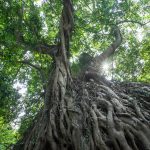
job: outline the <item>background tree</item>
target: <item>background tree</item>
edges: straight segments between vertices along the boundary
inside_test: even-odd
[[[149,6],[148,1],[108,1],[110,2],[96,0],[92,1],[73,1],[69,0],[59,1],[44,1],[40,3],[40,1],[14,1],[3,1],[1,4],[1,50],[0,55],[2,63],[1,72],[8,71],[8,77],[26,85],[27,92],[23,99],[19,102],[23,105],[25,114],[21,123],[20,134],[24,136],[16,145],[14,149],[76,149],[149,149],[149,138],[150,140],[149,125],[150,115],[148,110],[150,93],[148,84],[141,83],[115,82],[111,82],[105,79],[102,67],[104,62],[113,56],[113,64],[116,66],[107,75],[113,74],[114,80],[149,81],[149,72],[148,44],[149,38],[148,33],[144,35],[143,39],[136,34],[143,31],[148,31]],[[30,127],[23,135],[22,133],[30,126]],[[72,80],[71,73],[75,76]]]

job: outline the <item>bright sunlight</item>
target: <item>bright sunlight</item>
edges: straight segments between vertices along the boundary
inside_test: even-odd
[[[104,62],[102,66],[103,71],[107,73],[110,69],[110,64],[108,62]]]

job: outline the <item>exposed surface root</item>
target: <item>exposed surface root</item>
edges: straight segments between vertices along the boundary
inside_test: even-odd
[[[64,101],[56,104],[49,112],[49,118],[44,117],[44,112],[39,113],[39,116],[37,120],[33,125],[22,141],[15,147],[15,149],[34,150],[100,150],[121,150],[149,150],[150,148],[150,86],[145,84],[125,83],[111,84],[111,86],[101,85],[93,81],[86,82],[75,80],[75,87],[74,93],[70,93],[70,95],[65,96]]]

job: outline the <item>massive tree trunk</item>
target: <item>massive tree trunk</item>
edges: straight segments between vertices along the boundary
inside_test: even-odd
[[[125,150],[146,150],[150,149],[150,109],[149,111],[150,103],[150,85],[138,83],[115,83],[108,81],[100,76],[99,75],[98,65],[108,57],[112,55],[121,42],[121,35],[117,26],[114,31],[116,39],[110,47],[102,54],[93,59],[83,77],[84,78],[73,79],[72,80],[68,61],[69,53],[69,42],[71,37],[71,33],[73,29],[73,9],[71,0],[64,0],[63,2],[64,7],[62,13],[60,25],[60,41],[56,47],[57,51],[53,56],[55,63],[55,70],[51,73],[46,90],[44,106],[43,110],[38,114],[32,126],[28,130],[21,141],[17,143],[14,149],[35,150],[99,150],[97,149],[107,150],[111,149],[118,150],[122,149]]]
[[[36,120],[34,121],[33,125],[26,133],[24,137],[21,142],[17,145],[16,149],[35,150],[33,149],[48,150],[52,150],[63,149],[70,150],[74,149],[80,150],[113,149],[118,150],[122,149],[126,150],[129,149],[142,150],[146,150],[150,149],[150,110],[149,112],[150,104],[150,86],[146,84],[136,83],[112,83],[108,84],[103,82],[98,82],[91,78],[89,82],[76,79],[74,82],[74,93],[67,92],[64,97],[63,101],[57,102],[52,107],[49,111],[49,115],[44,120],[44,112],[39,113]]]

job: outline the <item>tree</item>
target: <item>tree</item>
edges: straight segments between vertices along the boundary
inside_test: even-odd
[[[37,7],[35,2],[30,1],[26,3],[13,1],[4,2],[3,7],[4,14],[2,20],[3,37],[2,46],[2,60],[8,60],[7,55],[13,52],[18,56],[10,55],[9,61],[17,66],[21,64],[21,68],[28,66],[32,68],[27,70],[28,74],[27,76],[18,73],[19,80],[26,80],[29,86],[28,89],[29,94],[26,98],[38,99],[40,100],[44,99],[44,106],[41,101],[29,103],[30,107],[35,107],[37,103],[41,104],[36,110],[34,121],[28,130],[24,133],[23,137],[14,147],[14,149],[36,150],[59,149],[73,149],[77,150],[84,149],[122,149],[126,150],[135,149],[149,149],[150,145],[150,140],[149,122],[150,118],[149,109],[150,85],[146,83],[122,82],[109,82],[102,74],[102,63],[107,59],[112,57],[123,41],[123,34],[126,30],[128,23],[133,26],[139,25],[143,26],[147,23],[141,23],[142,20],[140,15],[134,13],[135,9],[139,9],[140,2],[131,2],[109,1],[107,4],[106,1],[89,1],[82,3],[82,1],[74,1],[74,5],[70,0],[63,0],[61,4],[60,0],[55,2],[49,1],[44,2],[43,7]],[[73,50],[72,55],[78,52],[76,49],[80,49],[80,45],[83,49],[80,57],[80,65],[84,66],[81,60],[86,64],[80,73],[82,73],[77,77],[72,78],[69,60],[71,56],[71,46]],[[93,44],[95,49],[108,47],[98,55],[95,55],[96,51],[89,50]],[[107,42],[102,40],[100,45],[98,31],[100,27],[102,36],[107,36]],[[47,13],[44,14],[53,19],[51,23],[40,11],[40,8]],[[35,92],[35,86],[37,93],[41,92],[40,97],[34,96]],[[135,39],[125,34],[132,43]],[[148,1],[144,1],[142,6],[147,6]],[[13,16],[12,18],[7,10],[10,9]],[[125,23],[122,30],[120,26]],[[88,58],[86,63],[83,58]],[[46,27],[44,32],[42,26]],[[78,11],[75,6],[81,10]],[[54,25],[53,22],[59,22]],[[13,66],[9,65],[10,69]],[[109,31],[111,34],[107,35]],[[84,38],[89,35],[87,39]],[[56,16],[61,19],[55,18]],[[93,38],[92,43],[90,40]]]
[[[1,128],[0,133],[0,146],[1,150],[10,149],[11,145],[12,147],[14,143],[15,144],[17,140],[17,134],[16,132],[12,130],[10,125],[5,123],[3,118],[1,116],[0,121],[0,130]]]

